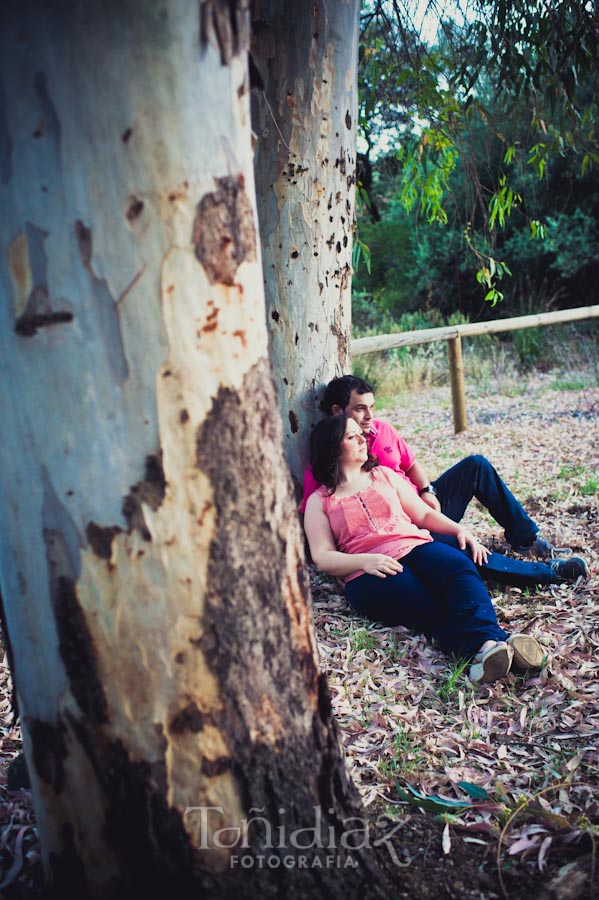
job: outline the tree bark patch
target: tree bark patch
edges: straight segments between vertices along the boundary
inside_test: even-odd
[[[60,654],[66,670],[72,692],[83,713],[95,724],[102,724],[108,720],[108,706],[99,674],[96,649],[77,595],[74,582],[67,577],[59,576],[54,586],[53,595],[56,624],[58,634]]]
[[[217,0],[200,0],[200,42],[202,46],[209,42],[220,51],[222,65],[227,65],[231,59],[249,46],[250,31],[249,18],[249,0],[240,0],[224,3]]]
[[[172,719],[170,725],[170,733],[178,735],[188,732],[198,733],[204,728],[204,716],[193,701],[184,708],[179,711]]]
[[[315,796],[328,809],[357,811],[357,795],[346,779],[326,681],[297,639],[302,626],[291,619],[293,603],[302,604],[299,596],[287,602],[283,598],[292,591],[307,595],[306,569],[300,560],[291,583],[288,565],[290,530],[275,514],[274,474],[265,468],[265,459],[281,451],[280,424],[273,413],[276,403],[267,363],[259,363],[251,370],[238,392],[222,387],[214,401],[212,410],[196,434],[197,466],[211,478],[217,517],[216,537],[211,545],[206,588],[206,626],[200,640],[205,659],[220,683],[223,707],[219,714],[219,729],[227,741],[228,757],[235,762],[233,771],[240,780],[244,809],[261,808],[273,828],[279,823],[283,804],[288,821],[304,824],[314,818]],[[213,777],[227,761],[224,756],[219,760],[203,759],[202,772]],[[256,472],[251,491],[243,490],[243,473]],[[264,710],[255,722],[240,710]],[[312,724],[307,736],[305,730],[306,717]],[[251,738],[249,729],[265,732]],[[336,813],[329,821],[333,828],[337,827]],[[289,511],[293,514],[293,501],[289,496]],[[314,709],[314,694],[319,699]]]
[[[122,529],[118,526],[104,527],[98,525],[94,522],[90,522],[86,528],[86,536],[89,544],[93,552],[99,557],[106,560],[110,560],[112,553],[112,541],[117,534],[122,533]]]
[[[33,752],[33,763],[40,778],[50,785],[56,794],[60,794],[65,783],[64,761],[68,755],[64,737],[64,725],[54,726],[40,720],[34,720],[27,724]]]
[[[168,745],[161,728],[157,726],[160,754],[155,761],[134,760],[121,740],[109,741],[101,731],[89,728],[89,723],[77,720],[67,712],[69,723],[87,756],[106,798],[106,816],[103,832],[106,841],[119,861],[119,889],[112,896],[150,899],[165,897],[192,897],[191,889],[195,880],[195,896],[199,896],[192,848],[179,811],[169,806],[166,798],[168,789],[166,766],[164,756]],[[64,876],[68,883],[69,873],[65,872]]]
[[[204,268],[211,283],[233,284],[238,267],[243,260],[256,261],[256,235],[253,210],[244,187],[243,175],[236,178],[228,177],[216,179],[218,189],[205,195],[198,205],[193,228],[192,241],[195,248],[195,255]]]
[[[110,368],[117,383],[122,384],[128,379],[129,371],[122,334],[118,308],[117,298],[112,296],[107,281],[96,276],[92,266],[93,252],[93,241],[92,232],[82,221],[77,220],[75,224],[75,232],[80,258],[83,266],[89,275],[90,287],[94,300],[93,309],[95,314],[98,333],[106,349]]]
[[[16,317],[14,331],[20,336],[33,337],[39,329],[72,321],[74,317],[65,300],[61,298],[52,303],[48,285],[48,259],[44,245],[49,233],[27,221],[24,231],[11,244],[8,255],[9,266],[15,299],[16,312],[21,312]],[[63,308],[57,309],[58,304]]]
[[[292,433],[296,434],[299,430],[299,418],[297,414],[292,410],[290,410],[288,416],[291,429]]]
[[[138,530],[145,541],[151,541],[151,536],[143,512],[143,503],[153,510],[157,510],[163,502],[166,491],[166,481],[162,464],[161,453],[146,456],[144,480],[131,487],[130,493],[124,499],[122,509],[123,515],[128,523],[129,531]]]

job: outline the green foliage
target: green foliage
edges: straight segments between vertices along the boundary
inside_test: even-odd
[[[452,9],[452,21],[442,18],[435,45],[427,45],[420,37],[420,23],[412,21],[413,3],[375,1],[364,4],[360,59],[360,126],[375,173],[367,192],[382,212],[382,221],[366,225],[366,206],[359,216],[360,240],[371,249],[371,269],[358,268],[358,289],[369,293],[382,310],[395,316],[423,305],[439,308],[446,316],[456,309],[472,315],[483,297],[492,307],[501,300],[517,314],[531,284],[537,298],[576,295],[576,302],[597,302],[599,191],[599,112],[596,102],[596,72],[599,67],[597,14],[592,6],[567,0],[508,0],[478,1],[469,5],[470,13],[459,26],[459,1]]]
[[[371,274],[371,248],[361,240],[357,234],[354,237],[352,248],[352,266],[354,270],[357,270],[363,257],[368,274]]]
[[[525,369],[531,369],[535,367],[539,357],[543,343],[543,336],[542,329],[531,328],[519,330],[512,332],[512,340],[518,356],[521,366]]]
[[[573,278],[584,268],[597,262],[599,258],[599,226],[595,218],[582,209],[575,209],[568,215],[561,213],[548,218],[548,250],[552,253],[553,257],[550,268],[564,278]]]
[[[398,151],[398,158],[403,164],[402,177],[400,185],[399,198],[406,211],[410,212],[419,201],[421,211],[429,224],[437,223],[443,225],[447,224],[448,218],[443,204],[449,185],[449,178],[455,167],[458,157],[457,148],[447,136],[432,129],[427,129],[418,140],[409,145],[406,151],[402,148]]]
[[[544,239],[546,232],[546,226],[542,223],[535,219],[531,219],[529,224],[530,224],[531,233],[530,236],[532,240],[537,238]]]
[[[492,306],[504,299],[504,295],[496,286],[497,281],[501,279],[505,275],[511,275],[511,272],[506,263],[498,260],[490,256],[486,256],[474,249],[475,255],[478,259],[480,266],[476,274],[476,279],[478,283],[484,285],[486,290],[485,300],[490,302]]]
[[[492,196],[488,204],[489,216],[489,230],[494,228],[496,220],[499,219],[499,224],[504,228],[506,221],[506,217],[511,215],[514,206],[521,203],[522,199],[521,193],[517,192],[507,183],[507,179],[505,175],[500,175],[498,188]]]
[[[447,798],[442,798],[435,795],[426,795],[409,785],[405,789],[396,781],[396,790],[398,795],[401,800],[420,809],[435,812],[443,812],[452,811],[456,812],[471,808],[473,804],[471,799],[459,800],[455,800]]]

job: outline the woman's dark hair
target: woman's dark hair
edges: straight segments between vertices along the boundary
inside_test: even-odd
[[[334,492],[341,479],[341,470],[340,465],[341,447],[349,417],[344,414],[340,414],[325,418],[316,424],[310,436],[310,465],[314,478],[329,489],[330,493]],[[364,471],[368,471],[379,463],[375,456],[369,456],[363,467]]]

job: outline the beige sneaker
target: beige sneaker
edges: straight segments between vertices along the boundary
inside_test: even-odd
[[[524,672],[530,669],[537,669],[542,668],[547,656],[537,639],[532,636],[524,634],[512,634],[508,639],[507,643],[513,651],[513,669],[517,671]]]
[[[508,674],[514,654],[513,648],[505,642],[495,642],[482,652],[476,655],[469,671],[470,681],[474,683],[492,683]]]

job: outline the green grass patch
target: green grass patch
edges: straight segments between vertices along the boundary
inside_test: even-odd
[[[357,653],[364,650],[371,651],[375,649],[376,643],[374,635],[367,627],[361,627],[352,630],[348,636],[350,641],[350,648],[353,653]]]
[[[599,493],[599,478],[591,478],[585,483],[580,487],[580,493],[585,496],[591,496],[595,495]]]
[[[463,674],[470,664],[468,660],[460,659],[450,663],[447,677],[443,684],[441,684],[438,691],[438,696],[443,702],[452,701],[459,689]]]
[[[378,767],[381,774],[385,779],[392,780],[399,777],[405,778],[419,773],[425,769],[427,764],[426,757],[419,748],[420,738],[412,735],[406,731],[401,731],[395,734],[389,748],[380,761]]]

